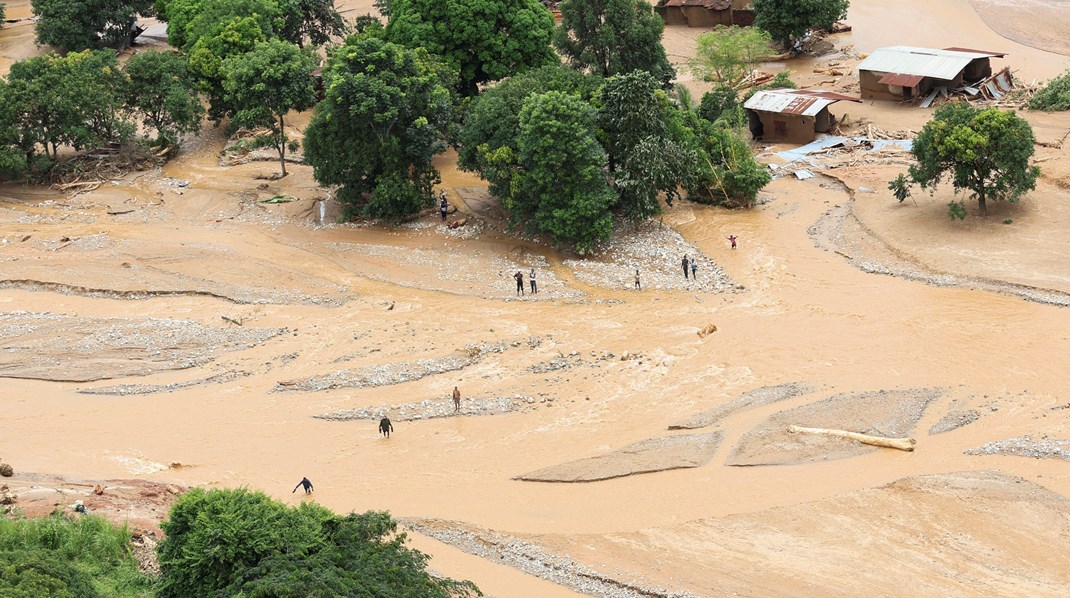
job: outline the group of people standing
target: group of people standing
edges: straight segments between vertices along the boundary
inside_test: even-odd
[[[517,295],[520,296],[524,294],[524,276],[521,271],[517,271],[513,276],[517,284]],[[530,270],[529,277],[530,291],[533,295],[538,293],[536,273],[534,268]]]

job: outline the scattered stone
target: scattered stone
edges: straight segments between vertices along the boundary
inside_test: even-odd
[[[701,329],[697,333],[700,338],[704,338],[712,333],[717,331],[717,326],[713,324],[709,324]]]
[[[14,471],[11,465],[7,463],[0,463],[0,476],[7,477],[11,477],[14,475]]]
[[[314,418],[335,421],[368,420],[378,420],[386,416],[395,421],[404,421],[464,416],[496,415],[505,413],[530,410],[535,402],[533,397],[517,395],[513,397],[493,397],[485,398],[469,397],[462,400],[460,410],[455,410],[452,399],[444,397],[440,399],[429,399],[417,402],[393,405],[384,405],[337,411],[315,416]]]
[[[762,387],[744,393],[729,402],[697,414],[680,423],[670,425],[668,429],[693,429],[705,427],[716,423],[728,415],[735,412],[781,401],[812,392],[812,388],[807,385],[797,382],[778,385]]]
[[[987,443],[977,448],[966,450],[963,454],[972,455],[1006,455],[1046,459],[1054,458],[1066,460],[1070,460],[1070,440],[1049,439],[1045,438],[1034,439],[1029,435]]]
[[[930,436],[954,430],[972,423],[976,421],[980,418],[980,413],[972,409],[965,411],[954,411],[950,412],[933,425],[929,431]]]

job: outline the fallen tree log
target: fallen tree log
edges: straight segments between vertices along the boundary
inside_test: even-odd
[[[791,425],[788,430],[793,433],[807,433],[833,436],[845,438],[869,445],[908,451],[913,451],[916,441],[912,438],[893,438],[881,437],[858,433],[841,430],[820,428],[811,428]]]

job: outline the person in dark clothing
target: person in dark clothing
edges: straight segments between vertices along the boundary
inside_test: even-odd
[[[697,280],[697,264],[696,260],[692,257],[690,261],[690,267],[692,275],[692,279]]]
[[[440,213],[442,221],[445,222],[447,218],[447,214],[448,206],[447,199],[444,191],[441,196],[440,207]]]
[[[296,492],[297,488],[304,487],[305,493],[308,494],[314,490],[313,485],[307,477],[303,477],[301,481],[295,487],[292,493]]]
[[[735,250],[737,247],[737,237],[734,235],[732,235],[726,238],[731,242],[731,249]]]
[[[519,296],[524,294],[523,274],[518,270],[514,276],[517,284],[517,295]]]
[[[690,265],[688,256],[685,254],[681,262],[685,276],[685,279],[688,279],[689,275],[689,267]]]
[[[532,294],[538,294],[536,279],[536,273],[534,269],[531,269],[529,276],[530,289]]]
[[[388,439],[393,429],[391,421],[386,417],[381,419],[379,426],[379,432]]]

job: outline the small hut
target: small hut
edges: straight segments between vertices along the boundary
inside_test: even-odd
[[[859,65],[861,98],[894,101],[909,100],[929,95],[940,87],[950,90],[963,88],[972,83],[979,83],[992,76],[991,58],[1007,56],[1003,53],[961,48],[934,49],[906,46],[895,46],[876,49]]]
[[[739,25],[744,26],[752,24],[754,20],[754,13],[750,8],[751,0],[660,0],[654,9],[663,19],[666,25],[684,25],[690,27],[714,27],[718,25]]]
[[[838,101],[848,101],[861,102],[860,98],[819,90],[778,89],[758,91],[744,103],[744,107],[748,116],[749,128],[754,138],[759,140],[805,144],[815,139],[817,133],[826,133],[831,131],[837,121],[828,109],[829,105]]]

